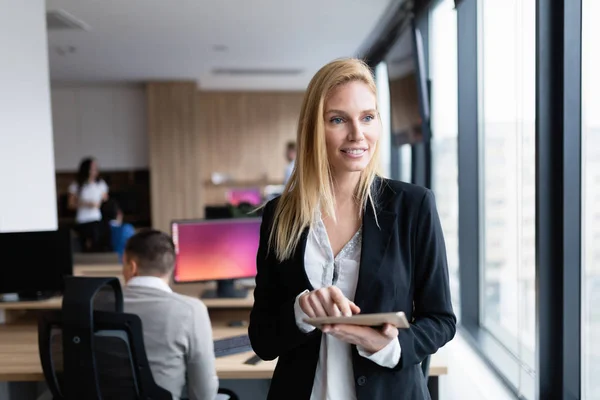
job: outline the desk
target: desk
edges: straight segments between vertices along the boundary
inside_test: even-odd
[[[38,352],[37,327],[33,322],[26,322],[12,324],[0,325],[0,381],[43,381],[44,378]],[[217,358],[216,363],[217,373],[220,379],[271,379],[276,363],[275,361],[261,362],[255,365],[247,365],[243,363],[254,353],[250,352]],[[246,333],[246,328],[235,328],[216,325],[213,329],[213,337],[217,339]],[[429,374],[436,376],[447,374],[447,368],[441,356],[433,355]]]
[[[95,264],[93,265],[76,265],[74,268],[74,275],[78,276],[99,277],[114,276],[120,279],[122,284],[124,284],[122,274],[122,266],[113,264]],[[210,311],[210,309],[251,309],[253,305],[253,291],[249,289],[247,298],[215,298],[201,299]],[[192,297],[199,297],[204,290],[216,288],[214,281],[209,283],[190,283],[180,284],[172,283],[170,285],[174,292]],[[3,305],[0,305],[1,310]]]
[[[249,289],[247,298],[217,298],[201,299],[207,307],[212,318],[215,317],[233,319],[247,319],[249,312],[253,305],[253,291]],[[60,309],[62,305],[62,297],[57,296],[46,300],[21,302],[0,302],[0,312],[4,312],[6,321],[9,322],[16,320],[26,311]],[[75,276],[100,277],[108,277],[113,276],[119,278],[123,286],[122,267],[117,264],[94,264],[92,265],[76,265],[73,272]],[[215,283],[191,283],[189,284],[171,284],[173,291],[185,295],[192,297],[199,297],[204,290],[215,288]]]
[[[0,324],[0,382],[35,382],[44,380],[38,353],[37,326],[35,320],[19,318],[24,314],[44,310],[60,308],[62,299],[58,297],[47,300],[31,302],[0,303],[0,311],[15,313],[13,318],[6,321],[14,323]],[[217,339],[246,333],[246,327],[227,327],[224,321],[231,320],[233,315],[244,314],[246,320],[253,303],[252,291],[246,299],[207,299],[203,300],[209,310],[213,324],[213,337]],[[261,362],[255,365],[247,365],[243,363],[253,354],[253,352],[216,358],[216,369],[220,380],[270,380],[277,362]],[[430,367],[430,389],[433,400],[437,400],[438,377],[447,374],[447,366],[443,355],[437,354],[432,357]],[[113,265],[91,265],[75,267],[75,275],[84,276],[121,276],[120,267]],[[174,291],[195,297],[211,285],[203,284],[187,284],[183,285],[172,285]]]
[[[38,352],[37,326],[31,322],[0,325],[0,381],[43,381],[44,378]],[[247,365],[243,363],[254,353],[250,352],[217,358],[216,363],[217,373],[220,379],[271,379],[275,366],[275,361],[261,362],[256,365]],[[213,337],[217,339],[246,333],[246,328],[217,327],[213,331]]]
[[[12,302],[0,302],[0,310],[41,310],[60,309],[62,305],[62,297],[58,296],[49,299],[34,301]],[[208,309],[251,309],[253,305],[253,291],[249,289],[247,298],[216,298],[202,299],[202,302],[206,305]],[[174,292],[192,297],[198,297],[205,290],[212,288],[214,285],[206,284],[175,284],[171,286]]]
[[[87,265],[110,264],[119,264],[119,255],[115,252],[88,253],[75,252],[73,255],[73,263],[76,265]]]

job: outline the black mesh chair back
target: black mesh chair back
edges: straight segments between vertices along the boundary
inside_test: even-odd
[[[154,380],[147,359],[143,339],[141,319],[135,315],[123,313],[123,297],[119,279],[112,278],[69,277],[65,279],[65,291],[61,310],[45,312],[39,316],[38,334],[40,357],[46,382],[55,400],[172,400],[171,393],[157,385]]]

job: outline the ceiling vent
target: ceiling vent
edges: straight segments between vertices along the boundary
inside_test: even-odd
[[[63,10],[49,10],[46,14],[47,30],[90,30],[90,26],[81,20],[75,17],[67,12]]]
[[[211,71],[215,75],[219,75],[252,76],[264,76],[268,75],[271,76],[275,75],[280,76],[287,76],[298,75],[304,72],[300,69],[252,69],[230,68],[218,68]]]

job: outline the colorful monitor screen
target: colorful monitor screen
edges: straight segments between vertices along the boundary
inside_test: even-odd
[[[226,195],[226,199],[227,203],[237,207],[241,203],[247,203],[254,206],[259,206],[262,202],[262,195],[260,189],[231,189],[227,191]]]
[[[256,276],[256,259],[260,236],[261,218],[249,218],[247,219],[207,220],[197,221],[177,221],[172,223],[172,234],[176,249],[176,264],[174,272],[174,281],[178,283],[204,281],[250,278]]]

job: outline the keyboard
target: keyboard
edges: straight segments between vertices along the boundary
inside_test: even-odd
[[[231,355],[236,354],[244,353],[252,351],[252,349],[248,335],[244,334],[245,335],[240,335],[217,340],[214,341],[214,351],[217,358]]]

